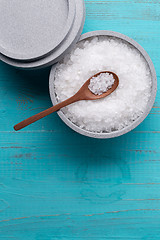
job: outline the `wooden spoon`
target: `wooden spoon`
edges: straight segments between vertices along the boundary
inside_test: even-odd
[[[52,107],[37,114],[21,122],[14,126],[14,129],[17,131],[31,124],[56,111],[57,111],[66,106],[81,100],[95,100],[103,98],[109,95],[118,87],[119,83],[119,79],[117,75],[115,73],[107,71],[103,71],[96,74],[87,80],[84,84],[76,94],[70,98]],[[90,83],[90,80],[94,77],[96,77],[102,73],[107,73],[112,74],[115,80],[113,86],[112,84],[112,88],[108,89],[107,92],[103,93],[100,95],[96,95],[91,92],[88,87]]]

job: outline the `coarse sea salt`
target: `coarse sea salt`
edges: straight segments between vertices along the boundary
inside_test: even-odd
[[[100,73],[102,74],[97,75],[99,76],[93,77],[90,79],[90,83],[88,87],[90,91],[96,95],[102,95],[102,93],[104,93],[113,86],[115,79],[114,79],[112,74],[106,73]]]
[[[57,67],[55,74],[54,85],[57,101],[60,102],[70,97],[76,93],[85,82],[89,78],[99,72],[108,71],[114,72],[119,78],[119,87],[110,95],[103,99],[88,101],[80,101],[70,105],[62,109],[65,116],[76,125],[83,129],[93,132],[110,132],[122,129],[130,125],[140,116],[141,116],[146,109],[148,101],[151,95],[151,75],[149,67],[146,61],[140,52],[136,48],[125,41],[118,38],[103,36],[86,39],[77,44],[74,50],[63,59]]]

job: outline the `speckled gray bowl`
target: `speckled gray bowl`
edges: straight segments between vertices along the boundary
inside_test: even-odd
[[[75,0],[47,0],[43,1],[35,0],[23,0],[17,1],[7,0],[0,0],[0,33],[0,52],[7,57],[17,61],[31,62],[44,57],[53,52],[64,40],[72,27],[73,23],[75,19],[76,8],[75,4]]]
[[[62,111],[58,111],[58,114],[63,121],[72,129],[77,132],[83,135],[94,138],[102,138],[100,139],[112,138],[120,136],[127,133],[137,127],[147,116],[152,108],[153,105],[155,100],[157,88],[157,81],[155,69],[153,64],[149,56],[145,50],[136,42],[130,38],[122,34],[116,32],[108,31],[104,31],[95,31],[86,33],[81,36],[80,41],[81,41],[88,38],[96,36],[109,36],[118,38],[124,40],[136,48],[143,56],[147,62],[150,69],[151,74],[152,78],[152,85],[151,96],[148,103],[146,110],[141,116],[130,125],[121,130],[112,132],[110,133],[101,133],[91,132],[83,129],[79,127],[73,123],[64,115]],[[54,85],[54,77],[57,65],[54,65],[51,70],[49,82],[49,87],[50,95],[53,105],[57,104],[56,95],[55,96]]]
[[[12,66],[19,68],[28,70],[32,70],[44,68],[52,65],[60,61],[64,56],[67,53],[73,48],[79,39],[81,35],[83,28],[85,20],[85,7],[84,0],[74,0],[75,2],[76,11],[75,18],[73,22],[73,24],[69,32],[64,40],[53,52],[43,58],[38,59],[34,61],[26,62],[19,61],[11,58],[9,58],[1,53],[0,54],[0,60]]]

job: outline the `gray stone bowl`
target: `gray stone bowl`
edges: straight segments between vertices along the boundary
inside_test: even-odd
[[[70,121],[63,113],[60,109],[58,112],[59,117],[72,129],[77,132],[83,135],[94,138],[99,138],[104,139],[117,137],[125,134],[137,127],[147,116],[152,108],[155,100],[157,89],[157,81],[155,69],[153,64],[149,56],[145,50],[136,42],[130,38],[122,34],[115,32],[109,31],[103,30],[105,31],[95,31],[86,33],[82,35],[79,41],[81,41],[88,38],[96,36],[109,36],[118,38],[124,40],[136,48],[143,56],[147,62],[150,69],[151,74],[152,78],[152,85],[151,96],[147,105],[146,110],[141,116],[130,125],[122,129],[123,130],[114,131],[110,133],[101,133],[91,132],[83,129],[79,127],[75,124]],[[57,65],[57,64],[52,67],[49,80],[49,88],[51,100],[53,104],[53,105],[57,104],[57,101],[54,88],[54,77]]]

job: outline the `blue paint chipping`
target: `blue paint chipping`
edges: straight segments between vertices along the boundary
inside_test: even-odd
[[[0,189],[0,240],[66,240],[71,239],[82,240],[133,240],[160,240],[160,102],[159,83],[160,69],[159,65],[160,51],[159,37],[160,33],[160,6],[159,1],[153,0],[86,0],[86,20],[83,33],[94,30],[113,30],[127,35],[141,44],[149,54],[156,68],[158,79],[158,91],[155,104],[151,112],[144,122],[133,131],[125,135],[115,139],[102,140],[88,138],[77,134],[67,127],[59,118],[57,114],[53,114],[19,132],[14,132],[13,125],[34,114],[51,106],[48,89],[48,83],[49,69],[34,71],[24,71],[13,68],[1,62],[0,67]]]

